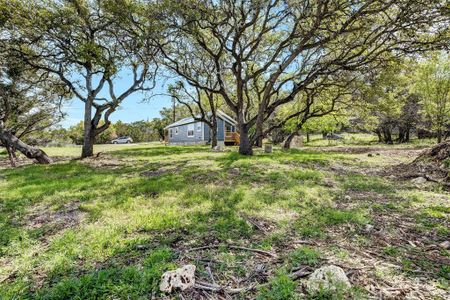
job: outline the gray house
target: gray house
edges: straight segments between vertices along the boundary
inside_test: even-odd
[[[191,116],[177,121],[165,127],[165,139],[166,143],[174,145],[181,144],[181,145],[202,144],[206,144],[210,142],[211,133],[210,132],[210,128],[205,122],[197,122]],[[217,118],[217,140],[229,144],[239,145],[239,135],[236,131],[237,122],[232,118],[223,112],[218,110],[216,114]]]

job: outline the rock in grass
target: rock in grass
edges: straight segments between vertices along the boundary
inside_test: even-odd
[[[351,287],[349,280],[342,268],[332,265],[328,266],[325,266],[315,270],[310,276],[306,284],[308,292],[311,294],[315,294],[325,290],[333,292],[334,291],[343,290],[347,289]]]
[[[439,246],[444,249],[449,249],[450,247],[450,241],[445,241],[441,243],[440,242]]]
[[[414,184],[423,184],[427,182],[427,179],[423,177],[418,177],[413,179],[410,181]]]
[[[162,279],[160,285],[160,291],[165,292],[171,293],[173,289],[179,289],[183,291],[190,288],[194,286],[195,282],[195,275],[196,265],[186,265],[173,271],[167,271],[162,275]]]

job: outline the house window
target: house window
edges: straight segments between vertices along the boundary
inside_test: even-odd
[[[175,133],[177,136],[178,132],[178,127],[176,127],[175,129]]]
[[[188,124],[187,129],[187,136],[189,137],[193,137],[194,135],[194,124]]]
[[[197,131],[201,131],[201,128],[202,124],[203,123],[199,122],[197,124]]]
[[[172,138],[173,136],[173,130],[171,129],[169,129],[169,137]]]

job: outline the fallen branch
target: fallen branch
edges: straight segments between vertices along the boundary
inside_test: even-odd
[[[421,173],[415,173],[413,174],[408,174],[403,177],[406,178],[413,178],[422,177],[426,179],[428,181],[437,183],[443,185],[447,187],[450,187],[450,183],[446,182],[442,180],[438,180],[434,178],[427,174]]]
[[[241,250],[246,251],[252,252],[274,258],[278,258],[279,257],[275,254],[268,251],[263,250],[237,246],[229,245],[207,245],[209,246],[204,246],[188,249],[185,250],[185,252],[191,252],[200,250],[211,249],[216,249],[223,246],[229,249]]]
[[[213,292],[221,292],[231,294],[237,294],[250,291],[264,287],[268,286],[270,283],[267,282],[259,285],[254,284],[248,287],[238,288],[233,288],[223,287],[219,285],[215,284],[211,284],[206,282],[200,281],[197,280],[194,286],[194,288],[208,291]],[[297,280],[309,276],[312,272],[311,267],[306,267],[288,275],[293,280]]]
[[[256,285],[250,286],[251,287],[237,288],[233,288],[223,287],[216,284],[211,284],[206,282],[198,281],[194,284],[194,288],[213,292],[222,292],[230,294],[238,294],[244,292],[250,291],[256,288]]]

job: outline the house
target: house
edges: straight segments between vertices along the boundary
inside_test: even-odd
[[[165,142],[173,145],[182,144],[180,145],[201,144],[206,144],[210,143],[211,133],[210,128],[206,123],[195,121],[193,117],[189,117],[177,121],[165,127]],[[236,131],[237,122],[232,118],[223,112],[218,110],[216,114],[217,118],[217,138],[218,142],[223,142],[227,144],[238,145],[239,143],[239,135]]]

